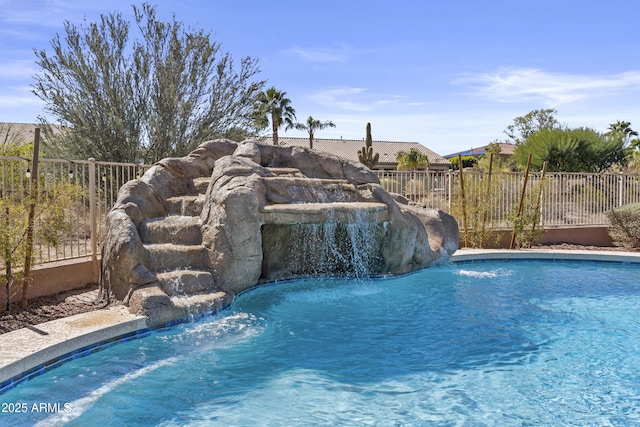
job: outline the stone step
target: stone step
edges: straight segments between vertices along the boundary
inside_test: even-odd
[[[159,244],[144,244],[145,248],[149,251],[150,269],[157,273],[182,269],[209,269],[210,263],[207,250],[203,245],[178,245],[165,243]]]
[[[157,279],[164,291],[171,296],[178,295],[195,294],[210,291],[215,288],[212,274],[208,271],[198,270],[174,270],[157,274]]]
[[[197,193],[200,194],[205,194],[208,188],[210,181],[210,177],[199,177],[201,178],[197,178],[193,179],[193,183]]]
[[[165,207],[169,216],[173,215],[186,216],[199,216],[202,210],[205,199],[205,194],[201,194],[197,195],[176,196],[165,200]]]
[[[302,203],[328,203],[344,201],[345,202],[355,202],[362,199],[355,185],[345,180],[337,179],[332,179],[310,178],[290,176],[273,176],[271,177],[263,177],[262,180],[266,188],[266,192],[270,203],[289,203],[292,199]]]
[[[134,292],[131,299],[129,308],[135,312],[143,313],[147,313],[147,324],[150,326],[162,326],[183,319],[187,319],[205,313],[216,312],[230,305],[233,299],[233,295],[216,289],[209,291],[187,296],[176,295],[172,296],[167,295],[158,283],[139,288]]]
[[[169,243],[185,245],[198,245],[202,243],[202,236],[199,217],[189,216],[168,216],[146,220],[140,225],[139,232],[141,239],[143,243]]]
[[[231,304],[233,300],[233,295],[222,291],[214,291],[210,292],[202,293],[186,296],[174,296],[170,297],[174,306],[180,309],[186,310],[189,316],[194,316],[206,313],[217,312]]]
[[[280,167],[281,168],[271,167],[266,167],[265,169],[266,171],[278,176],[299,177],[304,177],[304,176],[300,170],[296,168]]]
[[[279,204],[267,205],[260,209],[262,216],[263,222],[267,224],[299,224],[303,223],[322,224],[329,222],[335,222],[347,224],[365,223],[369,223],[373,222],[378,223],[390,220],[387,205],[383,203],[365,202],[355,202],[351,203],[343,202],[340,203],[311,203],[289,204]]]

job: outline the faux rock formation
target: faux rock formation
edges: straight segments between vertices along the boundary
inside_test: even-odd
[[[400,196],[389,194],[381,187],[375,174],[363,165],[325,153],[298,147],[281,147],[249,141],[237,143],[226,140],[205,142],[186,157],[165,159],[153,166],[139,179],[128,182],[120,190],[118,199],[107,217],[107,231],[102,254],[101,297],[124,301],[132,312],[148,316],[149,325],[159,325],[226,306],[238,292],[268,281],[318,274],[360,275],[399,274],[423,268],[458,249],[458,223],[447,213],[412,205]]]

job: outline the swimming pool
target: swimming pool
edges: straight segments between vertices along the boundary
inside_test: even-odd
[[[435,267],[401,277],[365,280],[314,279],[285,282],[258,288],[239,296],[229,310],[216,316],[154,332],[147,337],[108,347],[87,357],[76,359],[1,394],[3,425],[55,425],[67,422],[71,425],[306,425],[564,425],[635,425],[640,416],[640,266],[618,263],[520,261],[492,261]]]

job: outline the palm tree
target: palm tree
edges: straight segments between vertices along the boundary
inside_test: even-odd
[[[414,148],[410,148],[408,152],[403,151],[399,151],[396,155],[396,160],[398,161],[397,170],[405,170],[410,169],[415,171],[416,168],[423,166],[429,167],[429,163],[428,156],[420,152]]]
[[[608,128],[609,130],[608,134],[613,135],[622,135],[625,139],[629,139],[633,136],[638,136],[638,132],[634,131],[631,127],[631,123],[626,121],[622,121],[618,120],[616,123],[610,124]]]
[[[285,131],[294,127],[295,111],[291,105],[291,100],[286,97],[286,92],[282,91],[278,91],[275,87],[271,87],[267,91],[258,93],[254,111],[254,116],[257,128],[262,129],[267,128],[270,121],[271,125],[274,145],[278,145],[278,129],[285,123]]]
[[[313,143],[314,135],[316,130],[322,130],[328,127],[335,127],[335,124],[331,121],[320,122],[320,121],[315,119],[311,116],[309,116],[305,124],[301,123],[296,123],[295,128],[299,130],[306,130],[309,135],[309,147],[313,150]]]

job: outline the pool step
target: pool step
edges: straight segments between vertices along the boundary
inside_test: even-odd
[[[194,294],[210,291],[215,288],[213,276],[210,271],[198,270],[174,270],[172,271],[162,272],[157,274],[157,279],[163,289],[168,295],[172,296]]]
[[[226,292],[217,290],[215,291],[202,293],[185,296],[172,296],[171,301],[175,307],[180,308],[185,310],[187,315],[193,316],[199,314],[216,312],[232,303],[233,296]]]

